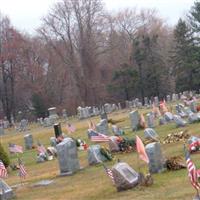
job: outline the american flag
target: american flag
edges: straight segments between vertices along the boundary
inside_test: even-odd
[[[102,163],[106,173],[110,178],[112,181],[114,185],[115,183],[113,173],[113,171],[109,168],[106,167],[104,163]]]
[[[40,153],[45,154],[46,152],[46,148],[42,145],[41,144],[37,146],[37,151]]]
[[[9,144],[9,149],[10,153],[23,153],[23,147],[19,145],[13,144]]]
[[[67,123],[67,129],[68,133],[71,133],[75,132],[76,128],[72,125],[73,124]]]
[[[7,177],[7,170],[4,165],[2,161],[0,159],[0,177],[3,178]]]
[[[96,142],[108,142],[110,139],[110,137],[100,133],[96,133],[99,134],[95,136],[91,136],[91,141]]]
[[[198,181],[198,176],[196,168],[194,164],[190,158],[190,155],[188,151],[186,153],[186,149],[185,151],[185,157],[188,171],[188,175],[190,179],[192,185],[196,190],[200,189],[200,183]]]
[[[19,165],[19,176],[22,178],[26,178],[27,172],[24,165],[20,159],[18,159]]]

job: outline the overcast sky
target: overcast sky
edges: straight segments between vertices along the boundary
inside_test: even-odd
[[[40,21],[41,17],[47,14],[49,9],[54,3],[60,0],[0,0],[0,11],[5,15],[9,16],[13,25],[21,30],[26,31],[33,34],[35,28],[36,28],[40,25]],[[190,8],[193,4],[194,0],[104,0],[108,10],[116,10],[128,7],[146,8],[154,8],[159,11],[160,16],[167,20],[169,24],[176,24],[177,20],[185,14]]]

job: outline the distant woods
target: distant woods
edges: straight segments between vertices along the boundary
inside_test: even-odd
[[[18,111],[27,112],[32,111],[39,117],[45,117],[47,107],[55,106],[59,109],[66,108],[70,114],[75,113],[78,106],[97,105],[107,102],[119,102],[136,97],[142,98],[156,96],[163,97],[168,94],[185,90],[198,90],[200,83],[200,19],[200,2],[196,1],[184,19],[180,19],[175,27],[170,26],[153,10],[126,9],[115,13],[108,12],[104,7],[102,0],[60,0],[42,20],[42,26],[38,27],[37,34],[33,36],[23,33],[13,27],[8,17],[0,14],[0,116],[7,116],[9,121],[13,115],[14,119]]]

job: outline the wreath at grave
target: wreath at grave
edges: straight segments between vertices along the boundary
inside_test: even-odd
[[[168,170],[178,170],[184,168],[186,168],[185,162],[183,158],[184,157],[179,156],[176,156],[168,158],[165,162],[165,164]]]
[[[118,137],[118,140],[119,144],[118,144],[120,151],[125,152],[127,152],[134,151],[136,147],[135,139],[131,139],[124,137]]]
[[[100,148],[100,152],[107,160],[111,161],[113,158],[112,154],[111,154],[110,150],[105,147],[102,147]]]

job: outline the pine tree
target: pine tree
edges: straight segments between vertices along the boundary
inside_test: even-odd
[[[123,100],[129,100],[132,96],[135,85],[136,84],[138,75],[136,70],[135,70],[129,65],[125,63],[121,65],[121,68],[115,71],[114,71],[112,80],[112,84],[109,85],[109,91],[113,93],[113,92],[116,93],[120,94],[123,96]]]
[[[195,44],[193,36],[192,31],[188,26],[184,20],[180,19],[179,19],[178,23],[175,28],[174,33],[175,43],[175,47],[173,53],[174,71],[176,78],[176,87],[177,91],[190,90],[197,89],[199,84],[198,77],[198,63],[196,59],[196,51],[198,47]]]
[[[165,77],[165,64],[160,53],[160,48],[158,44],[158,36],[156,35],[145,34],[141,35],[137,35],[139,36],[134,40],[133,47],[133,61],[135,64],[138,71],[139,76],[138,87],[142,100],[146,96],[150,97],[153,96],[163,96],[164,91],[162,87],[162,80],[164,75]]]

